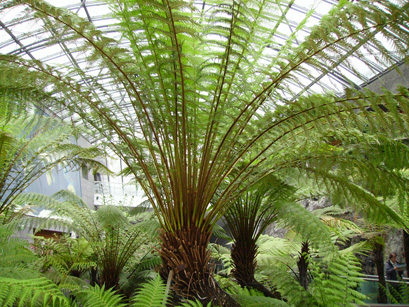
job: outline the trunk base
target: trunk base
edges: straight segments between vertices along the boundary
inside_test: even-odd
[[[160,273],[163,278],[167,278],[171,273],[172,277],[172,288],[176,294],[184,298],[191,299],[198,299],[205,307],[210,301],[214,306],[237,307],[241,307],[230,295],[223,291],[213,277],[213,268],[210,251],[207,248],[211,235],[211,231],[204,231],[198,228],[192,227],[188,229],[178,230],[172,233],[163,231],[160,235],[161,245],[159,252],[163,264],[160,269]]]
[[[247,282],[244,284],[239,284],[243,287],[251,288],[256,290],[262,293],[264,296],[276,299],[282,300],[282,298],[279,292],[274,290],[272,291],[271,291],[268,289],[262,284],[256,280],[255,279],[251,282]]]

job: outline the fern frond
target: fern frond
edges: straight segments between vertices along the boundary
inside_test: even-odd
[[[24,280],[19,280],[11,278],[6,278],[0,277],[0,303],[4,306],[13,306],[17,303],[21,306],[26,305],[33,306],[39,303],[43,305],[52,306],[70,306],[70,302],[58,288],[56,285],[49,280],[43,277],[39,278]]]
[[[297,203],[285,203],[281,205],[279,215],[283,224],[289,229],[291,229],[300,234],[308,241],[318,245],[321,252],[326,252],[331,253],[335,251],[335,247],[332,243],[331,235],[330,231],[326,225],[317,217],[312,213]]]
[[[238,295],[234,295],[235,299],[244,307],[261,307],[270,306],[285,307],[292,306],[281,300],[271,298],[263,296],[257,296],[251,295],[251,296],[243,294],[236,294]]]
[[[325,305],[329,303],[342,304],[346,306],[353,306],[357,303],[362,305],[367,296],[355,290],[362,281],[362,275],[360,272],[360,263],[354,255],[350,254],[340,254],[332,258],[329,258],[327,263],[323,265],[318,263],[311,264],[316,267],[312,268],[313,281],[310,286],[312,292],[320,305]],[[314,265],[318,264],[320,268]]]
[[[158,274],[155,279],[143,284],[140,290],[138,290],[136,295],[133,297],[131,306],[136,307],[160,307],[166,305],[168,299],[167,295],[166,286]]]
[[[211,307],[212,305],[212,304],[210,301],[208,304],[204,305],[198,300],[197,299],[195,300],[188,300],[187,302],[183,302],[180,306],[179,304],[178,307]]]
[[[81,292],[80,297],[81,302],[87,307],[125,307],[127,304],[121,302],[124,298],[120,295],[115,293],[114,289],[105,289],[105,286],[100,287],[96,284],[95,286]]]
[[[213,228],[213,235],[214,235],[219,238],[222,239],[229,241],[233,240],[232,239],[226,232],[226,230],[224,228],[217,224],[215,224]]]

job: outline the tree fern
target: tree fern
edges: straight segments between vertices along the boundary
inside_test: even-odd
[[[20,49],[0,57],[2,82],[6,88],[22,94],[44,97],[39,104],[62,117],[82,122],[92,133],[93,138],[107,144],[127,165],[145,192],[163,228],[161,235],[162,274],[166,275],[176,268],[187,267],[174,277],[174,287],[181,295],[188,296],[192,293],[205,304],[209,301],[208,294],[214,292],[218,304],[236,306],[211,279],[210,252],[205,249],[210,239],[212,227],[228,208],[229,204],[249,187],[269,174],[282,175],[299,171],[304,176],[315,172],[306,167],[316,158],[304,156],[319,142],[321,161],[337,146],[322,146],[322,137],[346,135],[352,131],[360,131],[366,144],[370,144],[371,135],[381,134],[389,138],[408,135],[407,116],[409,112],[407,91],[377,94],[368,91],[346,90],[347,86],[360,88],[353,80],[367,81],[366,72],[373,72],[379,65],[386,68],[406,57],[409,43],[408,4],[403,1],[340,1],[303,37],[304,29],[317,15],[312,9],[292,27],[293,33],[283,36],[282,29],[288,27],[288,16],[295,5],[293,1],[204,1],[193,4],[188,1],[109,1],[115,26],[120,33],[121,41],[116,41],[88,21],[71,12],[37,0],[3,2],[2,10],[6,13],[21,5],[27,8],[23,20],[30,19],[41,25],[41,30],[28,30],[21,37],[33,36],[35,41],[43,41],[42,33],[50,33],[51,40],[44,43],[55,46],[59,44],[72,47],[71,53],[81,57],[81,65],[52,65],[52,61],[35,61],[18,56]],[[368,215],[375,213],[380,220],[382,203],[351,185],[344,192],[365,201]],[[332,172],[326,183],[342,190],[350,178],[339,179]],[[316,173],[326,169],[315,163]],[[334,80],[338,80],[330,86],[321,80]],[[378,105],[385,105],[390,112],[384,112]],[[382,210],[392,216],[392,211]],[[396,214],[393,219],[400,223]]]
[[[80,198],[71,192],[66,191],[62,191],[54,195],[55,198],[33,193],[29,193],[19,197],[18,202],[28,203],[52,210],[53,217],[44,221],[40,219],[32,219],[32,223],[38,223],[36,228],[46,228],[52,225],[57,225],[73,231],[85,240],[86,240],[93,252],[93,257],[99,271],[99,278],[98,282],[102,285],[119,288],[120,274],[140,246],[152,239],[154,235],[153,228],[158,225],[153,221],[146,221],[146,223],[139,223],[131,224],[121,209],[116,206],[103,206],[97,211],[92,210],[86,206]],[[79,256],[87,250],[82,249],[78,255]]]

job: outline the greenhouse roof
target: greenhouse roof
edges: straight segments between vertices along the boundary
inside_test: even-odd
[[[72,52],[72,48],[63,42],[50,44],[56,36],[52,31],[44,31],[39,23],[23,13],[23,7],[17,6],[10,8],[2,9],[0,13],[0,52],[4,54],[11,54],[39,60],[52,64],[69,64],[75,66],[80,66],[83,60],[80,54]],[[295,45],[307,35],[311,27],[315,24],[339,1],[335,0],[325,0],[319,1],[305,0],[288,1],[280,1],[278,16],[283,17],[279,19],[272,16],[272,21],[279,30],[275,32],[276,36],[274,40],[276,46],[270,46],[270,51],[272,55],[288,40],[290,36],[294,35]],[[362,67],[365,71],[359,75],[349,67],[342,65],[335,68],[328,67],[329,74],[325,75],[317,72],[314,79],[303,80],[304,84],[304,91],[317,86],[329,90],[342,93],[343,87],[353,85],[356,89],[364,85],[387,69],[393,64],[386,60],[382,65],[378,60],[374,60],[377,55],[377,51],[373,50],[372,54],[366,50],[367,57],[357,57],[352,51],[348,56],[355,67]],[[116,25],[117,21],[110,13],[109,5],[103,1],[71,0],[62,1],[52,0],[49,3],[58,7],[64,7],[81,17],[91,21],[98,28],[111,37],[121,41],[121,36],[118,32]],[[299,23],[307,14],[312,15],[299,30]],[[393,56],[393,50],[391,50],[392,57],[398,65],[402,59],[398,56]],[[206,5],[206,1],[195,1],[198,7]],[[97,76],[101,71],[94,71]]]
[[[99,90],[93,89],[95,95],[100,95],[102,90],[108,92],[111,99],[118,101],[125,112],[133,112],[129,99],[117,86],[105,68],[100,66],[91,67],[87,66],[87,59],[90,55],[86,50],[82,50],[72,41],[60,40],[64,35],[63,30],[45,26],[39,19],[35,19],[32,11],[26,12],[24,5],[9,5],[9,1],[3,1],[3,7],[0,11],[0,53],[5,54],[16,55],[26,59],[38,60],[56,67],[60,67],[61,72],[65,71],[67,67],[75,67],[87,72],[72,77],[80,84],[88,88],[92,88],[93,80],[98,80],[100,86]],[[376,46],[371,44],[371,39],[375,38],[379,41],[387,40],[375,30],[369,34],[364,48],[349,43],[353,47],[341,51],[342,57],[334,53],[334,57],[326,62],[319,63],[320,71],[316,67],[303,64],[309,74],[304,74],[303,70],[294,71],[296,78],[286,80],[286,89],[279,94],[280,100],[291,101],[306,93],[312,93],[333,92],[338,95],[343,95],[345,87],[360,89],[395,65],[399,65],[403,62],[402,53],[398,54],[392,47],[388,50],[389,56],[386,58],[382,56]],[[271,28],[271,32],[274,37],[266,32],[266,43],[260,57],[256,60],[258,66],[271,62],[271,58],[287,57],[286,48],[288,44],[295,48],[300,45],[309,34],[313,26],[319,23],[323,16],[330,12],[331,8],[340,2],[336,0],[283,0],[275,2],[275,6],[264,25],[266,29]],[[121,46],[130,49],[129,42],[119,30],[118,21],[111,12],[110,6],[116,1],[101,1],[73,0],[65,1],[51,0],[50,4],[58,7],[62,6],[78,16],[93,23],[95,27],[107,36],[119,42]],[[209,3],[205,1],[195,1],[194,5],[198,12],[206,12]],[[217,49],[217,42],[211,48]],[[387,42],[383,45],[388,48]]]

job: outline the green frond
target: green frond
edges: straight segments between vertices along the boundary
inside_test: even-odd
[[[167,295],[166,286],[159,275],[157,275],[156,278],[142,285],[140,290],[138,290],[136,295],[133,297],[131,306],[136,307],[160,307],[166,305],[168,299]]]
[[[34,279],[22,280],[0,277],[0,303],[4,306],[15,306],[16,303],[19,306],[35,306],[38,304],[49,306],[70,306],[70,302],[58,288],[56,285],[49,280],[43,277]]]
[[[332,242],[330,230],[321,220],[312,213],[297,203],[283,203],[279,209],[280,222],[285,227],[292,230],[301,235],[301,237],[310,242],[317,245],[322,253],[334,253],[335,247]]]
[[[138,231],[140,231],[142,232],[149,237],[153,239],[158,237],[158,230],[160,229],[160,225],[156,219],[149,219],[147,220],[138,221],[136,224],[135,223],[133,228]]]
[[[156,255],[152,255],[154,256],[144,257],[138,264],[137,262],[136,267],[134,273],[143,272],[141,271],[149,270],[153,270],[154,268],[159,266],[162,262],[160,256]]]
[[[124,214],[118,207],[114,206],[101,206],[95,213],[96,217],[101,225],[104,229],[110,227],[114,228],[123,226],[124,225],[128,222]]]
[[[312,294],[307,291],[302,287],[297,279],[289,274],[286,267],[271,267],[272,275],[270,275],[275,277],[271,281],[280,293],[284,299],[286,299],[290,305],[295,306],[299,306],[304,304],[313,306],[318,305],[314,298]]]
[[[184,302],[180,305],[177,306],[179,307],[210,307],[212,306],[212,304],[210,301],[208,304],[204,305],[197,299],[195,300],[189,300],[186,302]]]
[[[338,255],[327,260],[328,262],[324,264],[314,263],[310,263],[313,267],[311,271],[314,280],[310,286],[310,290],[314,295],[320,305],[324,306],[331,302],[331,304],[341,304],[345,306],[355,306],[355,304],[363,304],[366,297],[365,295],[355,290],[362,281],[362,275],[360,272],[360,264],[357,258],[353,254],[349,253],[349,254]]]
[[[57,284],[61,292],[66,293],[71,293],[76,294],[83,290],[88,288],[89,287],[89,283],[82,279],[74,276],[66,275],[62,275],[58,272],[53,271],[49,271],[45,273],[45,276],[50,279],[55,283]]]
[[[83,306],[88,307],[125,307],[126,305],[125,303],[121,303],[123,297],[115,292],[113,289],[105,289],[105,286],[100,287],[96,284],[95,286],[81,292],[80,300],[83,304]]]
[[[215,224],[213,227],[213,235],[214,235],[218,238],[228,240],[226,241],[231,241],[232,239],[226,232],[226,230],[218,224]]]
[[[257,307],[272,306],[285,307],[292,306],[281,300],[271,298],[263,296],[259,296],[243,294],[237,294],[233,296],[236,298],[235,299],[244,307]]]
[[[7,225],[0,225],[0,267],[2,272],[0,272],[0,276],[6,276],[2,273],[6,273],[7,269],[17,268],[27,268],[28,264],[37,259],[37,257],[29,248],[27,241],[16,238],[10,237],[14,233],[13,229],[8,229]]]
[[[19,195],[33,182],[42,175],[53,170],[56,167],[69,167],[73,168],[82,165],[86,165],[98,170],[108,171],[102,164],[95,160],[103,152],[94,147],[90,148],[84,148],[72,143],[71,137],[76,134],[76,130],[57,119],[40,115],[33,112],[9,113],[14,111],[14,108],[5,109],[5,113],[1,113],[0,120],[1,129],[0,136],[0,147],[1,151],[0,160],[3,166],[0,172],[0,200],[1,198],[0,212],[6,211],[10,206],[14,206],[14,202]],[[5,101],[4,105],[11,105],[12,101]]]
[[[1,270],[0,277],[17,279],[20,280],[24,280],[36,278],[44,277],[38,270],[36,267],[30,268],[24,265],[23,266],[13,265],[9,266],[5,266],[1,268]]]
[[[274,237],[269,235],[261,235],[257,242],[259,246],[259,256],[268,255],[272,257],[276,257],[276,259],[285,260],[289,261],[288,254],[295,254],[300,248],[299,243],[293,241],[289,239],[283,238]],[[259,264],[262,265],[262,263]],[[283,262],[286,263],[288,262]]]
[[[63,200],[69,203],[74,205],[75,204],[79,207],[87,208],[88,206],[83,199],[74,193],[68,190],[61,190],[56,193],[52,195],[52,198],[59,200]]]

